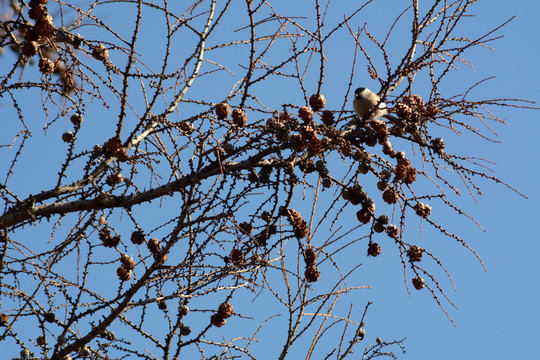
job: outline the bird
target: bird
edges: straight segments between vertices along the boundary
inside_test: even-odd
[[[368,89],[363,87],[360,87],[355,90],[355,97],[353,103],[353,109],[360,119],[374,120],[379,118],[384,117],[390,120],[396,120],[396,118],[388,113],[388,109],[385,103],[383,103],[377,94]]]

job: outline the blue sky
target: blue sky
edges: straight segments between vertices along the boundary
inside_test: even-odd
[[[399,359],[537,359],[540,353],[540,312],[537,307],[540,302],[540,236],[537,229],[540,210],[539,172],[540,156],[537,137],[540,132],[539,111],[500,107],[494,112],[510,126],[494,125],[500,143],[492,143],[469,137],[454,139],[446,144],[461,154],[475,155],[490,160],[496,176],[528,197],[528,200],[502,185],[486,181],[480,181],[483,194],[476,202],[467,196],[457,202],[485,228],[485,232],[462,217],[434,210],[434,216],[467,241],[480,255],[486,267],[487,273],[473,255],[455,242],[435,234],[424,226],[418,240],[441,258],[454,280],[457,290],[453,291],[448,281],[442,283],[458,310],[444,303],[455,324],[451,322],[427,291],[414,291],[409,295],[404,285],[401,264],[390,246],[383,246],[383,254],[376,258],[366,258],[364,254],[352,253],[342,256],[346,268],[360,261],[363,265],[356,278],[358,285],[371,285],[371,289],[358,291],[339,301],[346,308],[351,302],[360,313],[368,300],[373,302],[366,319],[367,343],[374,343],[377,336],[387,341],[407,337],[405,344],[407,353]],[[464,67],[447,79],[443,89],[455,94],[485,78],[495,76],[472,93],[479,98],[514,98],[530,100],[540,103],[540,68],[538,64],[540,52],[536,39],[540,33],[540,2],[536,0],[522,0],[511,3],[499,0],[482,0],[471,8],[477,16],[463,22],[461,33],[481,35],[512,17],[517,17],[498,33],[505,36],[489,45],[497,50],[481,49],[473,51],[465,57],[473,63],[474,69]],[[328,53],[327,76],[322,92],[329,100],[329,106],[339,107],[349,79],[351,49],[348,41],[336,41]],[[367,25],[374,35],[383,36],[395,17],[405,8],[402,0],[379,0],[370,5],[364,15],[355,18],[354,26]],[[359,63],[355,73],[354,85],[377,88],[365,71],[365,64]],[[341,21],[343,13],[351,11],[353,2],[336,2],[329,18],[333,22]],[[215,83],[211,87],[193,88],[193,98],[201,94],[211,99],[225,95]],[[283,339],[280,331],[270,331],[266,341],[258,345],[270,350]],[[269,98],[289,91],[279,84],[271,84],[262,93]],[[402,57],[400,43],[390,46],[390,56]],[[144,56],[151,64],[154,43],[148,42]],[[304,2],[297,2],[291,12],[303,12]],[[102,127],[110,126],[104,118],[95,118]],[[63,154],[63,144],[57,141],[58,153]],[[288,1],[276,1],[277,6],[289,5]],[[418,92],[426,89],[418,80]],[[262,300],[258,299],[252,305],[257,308]],[[37,148],[34,156],[39,157],[42,151]],[[62,133],[66,129],[59,127],[55,131]],[[280,98],[275,100],[277,106],[283,102]],[[40,161],[35,166],[47,166]]]
[[[498,128],[500,144],[477,142],[458,144],[465,149],[495,162],[494,171],[501,179],[529,197],[525,199],[497,184],[489,183],[482,184],[483,196],[478,199],[478,205],[466,200],[467,209],[487,229],[485,233],[468,226],[461,226],[462,219],[456,218],[455,228],[463,228],[460,232],[481,256],[487,268],[486,274],[473,257],[463,253],[461,247],[445,248],[444,260],[456,283],[457,291],[449,294],[460,310],[450,310],[456,324],[455,328],[437,307],[429,295],[415,293],[409,299],[403,288],[401,296],[392,285],[378,283],[374,290],[375,306],[370,318],[381,332],[391,331],[397,339],[401,334],[407,335],[405,359],[537,359],[540,352],[540,313],[537,308],[540,301],[540,263],[538,257],[540,250],[540,237],[535,229],[540,214],[538,180],[539,151],[537,137],[540,132],[539,114],[534,111],[507,108],[498,110],[497,114],[511,125]],[[503,1],[481,1],[475,6],[477,17],[469,25],[473,31],[479,31],[502,22],[512,16],[517,16],[503,31],[505,37],[491,44],[497,51],[481,51],[470,57],[476,69],[466,75],[479,79],[483,77],[496,76],[488,85],[480,88],[479,95],[487,97],[522,98],[540,102],[540,71],[538,66],[539,48],[533,43],[540,30],[536,19],[540,14],[540,1],[522,1],[510,3]],[[372,264],[383,273],[386,264]],[[394,319],[392,325],[386,322]]]
[[[427,293],[415,293],[409,298],[399,280],[389,275],[376,284],[372,292],[374,301],[373,310],[369,317],[370,325],[375,325],[374,333],[389,334],[393,337],[407,336],[405,359],[537,359],[540,352],[540,312],[537,307],[540,302],[540,264],[538,257],[540,250],[540,237],[535,229],[540,215],[538,169],[540,154],[537,137],[540,132],[539,112],[516,109],[498,109],[497,114],[511,125],[497,128],[501,145],[477,141],[460,143],[461,148],[497,163],[493,168],[497,176],[526,195],[526,200],[500,185],[487,182],[482,184],[483,196],[478,199],[478,204],[466,200],[467,209],[486,229],[485,233],[457,218],[448,220],[480,255],[487,269],[486,274],[475,258],[456,245],[443,248],[445,263],[455,282],[458,291],[448,293],[460,310],[449,309],[456,326],[452,325]],[[488,97],[533,99],[538,105],[540,98],[540,71],[538,65],[539,49],[534,42],[540,31],[537,19],[540,14],[540,2],[530,0],[509,3],[505,1],[481,1],[473,7],[477,17],[468,24],[471,30],[480,32],[513,16],[517,16],[502,32],[505,37],[491,44],[497,51],[479,51],[469,58],[475,67],[475,71],[465,71],[472,80],[492,76],[497,76],[478,91],[478,95]],[[388,274],[388,263],[370,260],[370,272]],[[453,86],[459,86],[458,80]]]

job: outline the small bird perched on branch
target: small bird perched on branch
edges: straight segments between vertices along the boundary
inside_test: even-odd
[[[360,119],[364,119],[373,120],[379,118],[384,117],[392,121],[397,119],[393,116],[388,114],[388,110],[385,103],[383,103],[377,94],[366,88],[360,87],[355,90],[355,97],[353,103],[353,107],[355,112]]]

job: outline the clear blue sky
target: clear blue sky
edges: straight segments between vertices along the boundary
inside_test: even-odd
[[[413,297],[409,299],[402,285],[398,292],[399,280],[387,270],[387,263],[369,264],[371,271],[384,274],[382,282],[377,282],[372,292],[375,303],[369,320],[374,322],[380,336],[407,337],[405,359],[538,359],[540,355],[540,312],[538,308],[540,301],[540,236],[537,230],[540,214],[539,166],[540,152],[537,141],[540,130],[540,113],[507,108],[498,110],[497,114],[511,125],[497,128],[501,144],[491,144],[480,141],[458,145],[495,162],[494,170],[499,177],[528,196],[527,201],[499,185],[486,182],[482,185],[483,193],[477,204],[467,201],[469,211],[486,229],[485,233],[465,224],[461,225],[462,219],[456,218],[454,225],[483,259],[487,269],[486,274],[474,258],[457,246],[444,248],[444,260],[455,280],[457,291],[449,294],[460,310],[449,309],[457,327],[451,324],[428,294],[413,293]],[[475,6],[477,17],[469,23],[472,30],[480,32],[504,21],[513,15],[517,17],[502,32],[505,37],[491,44],[497,51],[478,51],[471,59],[476,71],[468,71],[469,82],[491,76],[497,76],[476,93],[489,98],[522,98],[540,102],[540,69],[538,62],[540,51],[536,39],[540,33],[540,2],[535,0],[509,2],[508,1],[480,1]],[[397,4],[396,0],[384,3]]]
[[[404,285],[401,265],[394,252],[386,251],[378,258],[367,258],[363,254],[351,254],[343,259],[351,264],[360,261],[364,264],[355,285],[371,285],[372,289],[362,290],[342,299],[344,306],[352,302],[360,312],[367,301],[374,301],[367,317],[367,342],[374,343],[376,336],[388,341],[407,337],[405,344],[407,353],[398,358],[415,360],[434,359],[442,360],[469,359],[540,359],[540,279],[540,236],[537,228],[540,216],[540,197],[539,182],[540,150],[537,139],[540,132],[540,112],[510,108],[499,108],[494,112],[510,126],[494,126],[501,143],[496,144],[469,137],[462,141],[456,140],[447,144],[462,154],[480,156],[494,162],[495,175],[528,197],[524,198],[503,186],[486,181],[480,182],[483,192],[477,203],[466,197],[460,204],[487,230],[482,231],[463,218],[445,213],[433,214],[469,243],[481,256],[487,269],[487,274],[473,255],[451,240],[437,235],[424,228],[422,242],[442,259],[453,278],[458,291],[452,291],[448,283],[443,281],[447,293],[459,311],[444,303],[456,325],[452,324],[427,291],[413,291],[410,298]],[[482,0],[472,8],[477,17],[464,22],[462,33],[483,34],[515,15],[514,20],[500,32],[505,37],[489,44],[497,50],[476,50],[467,56],[475,68],[465,68],[444,86],[456,93],[487,77],[497,76],[474,91],[477,98],[520,98],[534,101],[540,106],[540,74],[538,37],[540,33],[540,0],[522,0],[511,2],[499,0]],[[339,94],[333,100],[338,107],[349,79],[349,67],[341,65],[340,58],[349,65],[351,49],[341,49],[339,41],[329,57],[328,78],[322,91],[331,103],[332,94]],[[366,25],[376,35],[385,34],[391,21],[405,8],[403,0],[375,0],[365,15],[355,18],[354,26]],[[332,23],[342,20],[342,14],[351,11],[353,2],[335,1]],[[355,86],[376,87],[361,65],[356,70]],[[284,337],[278,328],[264,346],[270,349]],[[281,91],[279,87],[266,89],[266,94],[275,94]],[[302,11],[301,7],[310,1],[297,2],[295,11]],[[381,20],[378,16],[387,16],[389,20]],[[316,286],[325,286],[323,281]]]

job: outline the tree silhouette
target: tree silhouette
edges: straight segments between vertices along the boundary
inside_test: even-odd
[[[0,345],[21,351],[4,355],[10,358],[89,359],[259,358],[265,354],[253,350],[256,342],[263,342],[270,326],[281,335],[272,341],[274,355],[283,360],[294,350],[308,358],[347,358],[357,346],[365,359],[395,355],[403,350],[402,340],[365,342],[369,302],[363,305],[360,318],[336,303],[368,286],[355,277],[365,256],[377,257],[384,249],[377,241],[396,246],[408,289],[429,291],[448,316],[445,306],[451,303],[438,277],[452,278],[439,258],[407,236],[406,223],[432,228],[479,257],[466,241],[440,224],[432,214],[445,207],[473,221],[460,206],[458,184],[464,184],[471,197],[481,192],[477,180],[501,181],[488,171],[489,161],[451,152],[444,146],[463,134],[491,141],[490,123],[505,123],[494,114],[499,106],[530,107],[529,103],[514,99],[471,99],[470,89],[448,83],[448,78],[468,64],[465,55],[470,49],[489,46],[505,23],[477,38],[462,36],[459,23],[468,16],[473,0],[407,2],[383,35],[375,35],[363,14],[383,4],[376,1],[352,2],[348,13],[335,15],[332,1],[281,5],[263,1],[200,0],[191,2],[93,1],[72,2],[35,0],[3,2],[0,34],[3,63],[0,81],[4,123],[1,147],[3,213],[0,218]],[[367,73],[380,88],[375,89],[395,116],[395,120],[358,118],[352,110],[352,99],[359,73]],[[342,93],[325,93],[325,84],[336,82],[336,73],[346,80]],[[342,265],[342,256],[350,251],[359,259],[351,269]],[[343,42],[349,43],[348,51],[336,52]]]

